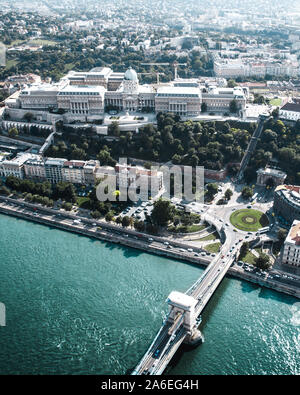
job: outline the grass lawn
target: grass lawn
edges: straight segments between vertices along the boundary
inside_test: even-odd
[[[255,265],[255,261],[254,261],[256,257],[255,256],[254,254],[249,251],[244,258],[241,259],[242,261],[252,265]]]
[[[5,69],[7,69],[7,70],[14,66],[16,66],[18,62],[14,59],[9,59],[11,60],[6,60],[6,64]]]
[[[231,224],[237,228],[244,231],[250,231],[255,232],[261,228],[270,225],[267,216],[263,213],[257,210],[249,209],[242,209],[236,211],[231,214],[230,219]]]
[[[222,243],[219,242],[215,243],[209,244],[204,247],[203,248],[207,251],[211,253],[218,253],[220,248],[221,244]]]
[[[33,39],[35,40],[31,40],[27,43],[30,45],[31,44],[37,45],[52,46],[56,46],[57,44],[57,42],[48,40],[38,39]]]
[[[283,101],[279,98],[275,99],[270,100],[270,104],[273,106],[280,106],[282,102]]]
[[[219,236],[217,232],[215,232],[211,234],[197,240],[198,241],[203,241],[214,240],[218,238],[219,240]]]
[[[185,226],[177,226],[174,230],[174,227],[172,230],[172,226],[167,229],[170,231],[176,233],[194,233],[202,230],[206,228],[208,226],[204,225],[194,224],[195,225]]]
[[[14,40],[9,46],[8,44],[8,48],[14,47],[16,46],[20,46],[18,45],[22,44],[26,42],[26,40]]]
[[[83,208],[88,208],[86,207],[89,201],[89,198],[87,197],[77,197],[76,204],[77,202],[78,207]]]

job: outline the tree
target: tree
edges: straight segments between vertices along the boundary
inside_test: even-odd
[[[215,183],[208,183],[206,186],[207,191],[211,194],[216,194],[218,190],[218,185]]]
[[[62,206],[65,210],[70,211],[72,210],[72,204],[68,202],[64,202]]]
[[[122,222],[122,217],[118,216],[116,219],[116,223],[120,225]]]
[[[118,137],[120,136],[120,132],[119,123],[117,121],[113,121],[108,127],[108,134],[114,136]]]
[[[259,257],[254,259],[255,263],[255,264],[259,269],[264,270],[268,269],[270,266],[270,258],[267,254],[261,253]]]
[[[111,211],[109,211],[105,216],[106,223],[107,222],[111,222],[114,218],[114,213]]]
[[[34,115],[30,112],[26,112],[28,113],[25,113],[23,117],[28,123],[31,122],[34,117]]]
[[[238,109],[237,101],[236,100],[232,100],[230,103],[229,108],[230,112],[233,113],[237,113]]]
[[[241,247],[240,250],[239,258],[238,259],[240,260],[244,258],[247,254],[249,250],[249,244],[248,242],[244,242]]]
[[[277,233],[278,242],[279,246],[278,244],[278,248],[279,250],[282,246],[287,236],[288,232],[286,229],[280,228]]]
[[[10,137],[14,138],[14,137],[18,136],[19,132],[18,132],[17,128],[13,127],[14,128],[10,128],[8,132],[9,136]]]
[[[1,186],[0,189],[0,195],[4,195],[8,196],[10,194],[10,190],[5,186]]]
[[[144,221],[140,221],[136,220],[134,222],[134,227],[137,231],[142,232],[145,230],[145,225]]]
[[[165,200],[160,198],[160,199],[155,202],[154,205],[151,215],[151,219],[153,223],[159,226],[165,226],[167,225],[169,221],[173,221],[176,212],[175,208],[176,207],[169,202],[171,201]]]
[[[248,199],[252,197],[253,195],[253,189],[248,186],[245,186],[242,190],[242,196],[244,199]]]
[[[231,200],[230,199],[233,194],[232,190],[228,188],[227,190],[226,190],[224,195],[227,200]]]
[[[91,216],[96,219],[99,219],[101,217],[101,213],[97,210],[91,212]]]
[[[207,105],[204,101],[201,105],[201,112],[205,113],[206,111],[207,113]]]
[[[233,88],[237,86],[236,82],[232,79],[230,79],[229,81],[228,79],[228,84],[226,85],[230,88]]]
[[[123,227],[127,227],[129,226],[131,221],[130,222],[130,217],[126,216],[125,215],[122,219],[122,225]]]

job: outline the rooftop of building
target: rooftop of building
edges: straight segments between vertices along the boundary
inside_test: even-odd
[[[47,158],[45,162],[45,166],[63,166],[63,165],[67,160],[63,158]]]
[[[69,161],[65,161],[63,167],[66,168],[66,167],[71,168],[83,168],[85,164],[85,161],[76,160],[73,160]]]
[[[0,163],[2,164],[19,166],[23,165],[26,161],[30,159],[33,160],[40,158],[40,155],[28,153],[18,153],[17,156],[9,160],[4,160]]]
[[[277,194],[281,194],[285,199],[289,201],[289,203],[300,209],[300,186],[280,185],[275,189],[275,191]]]
[[[124,77],[125,80],[135,81],[138,82],[138,77],[136,72],[132,67],[128,67],[130,68],[125,72]]]
[[[300,114],[300,104],[296,103],[286,103],[285,105],[281,107],[281,110],[286,111],[299,112]]]
[[[95,76],[99,78],[105,78],[109,76],[112,72],[112,69],[108,67],[96,67],[98,68],[94,68],[89,71],[85,72],[80,72],[72,70],[66,75],[67,78],[78,77],[85,77],[90,76],[88,77]]]
[[[106,90],[103,86],[99,85],[96,86],[92,85],[93,86],[87,85],[68,85],[59,90],[58,95],[69,95],[67,94],[75,95],[77,94],[82,95],[86,94],[88,95],[92,94],[95,95],[95,94],[99,95],[104,94]]]
[[[201,92],[199,87],[191,87],[177,86],[173,86],[169,85],[171,86],[159,86],[157,89],[157,96],[167,97],[178,96],[195,97],[199,97],[201,96]]]
[[[286,178],[287,174],[284,172],[280,170],[272,168],[261,168],[256,172],[259,174],[263,174],[272,176],[277,177],[282,177]]]
[[[58,84],[42,83],[37,83],[29,85],[27,87],[22,90],[20,94],[25,95],[29,95],[33,93],[38,93],[45,92],[47,93],[52,92],[56,93],[62,87]]]

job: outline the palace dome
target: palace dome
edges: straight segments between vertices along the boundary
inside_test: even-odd
[[[134,81],[138,82],[138,77],[136,71],[132,68],[130,67],[125,73],[124,75],[124,79],[127,80]]]

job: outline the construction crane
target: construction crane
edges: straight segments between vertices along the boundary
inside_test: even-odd
[[[154,72],[151,72],[147,73],[137,73],[140,75],[151,75],[156,74],[157,82],[158,85],[160,82],[159,76],[161,75],[165,75],[165,73]]]
[[[177,72],[178,66],[183,66],[181,65],[187,66],[187,63],[179,63],[176,61],[172,62],[174,63],[141,63],[141,65],[145,65],[156,66],[154,65],[161,66],[170,66],[170,65],[174,67],[174,79],[176,80],[178,78],[178,74]]]

